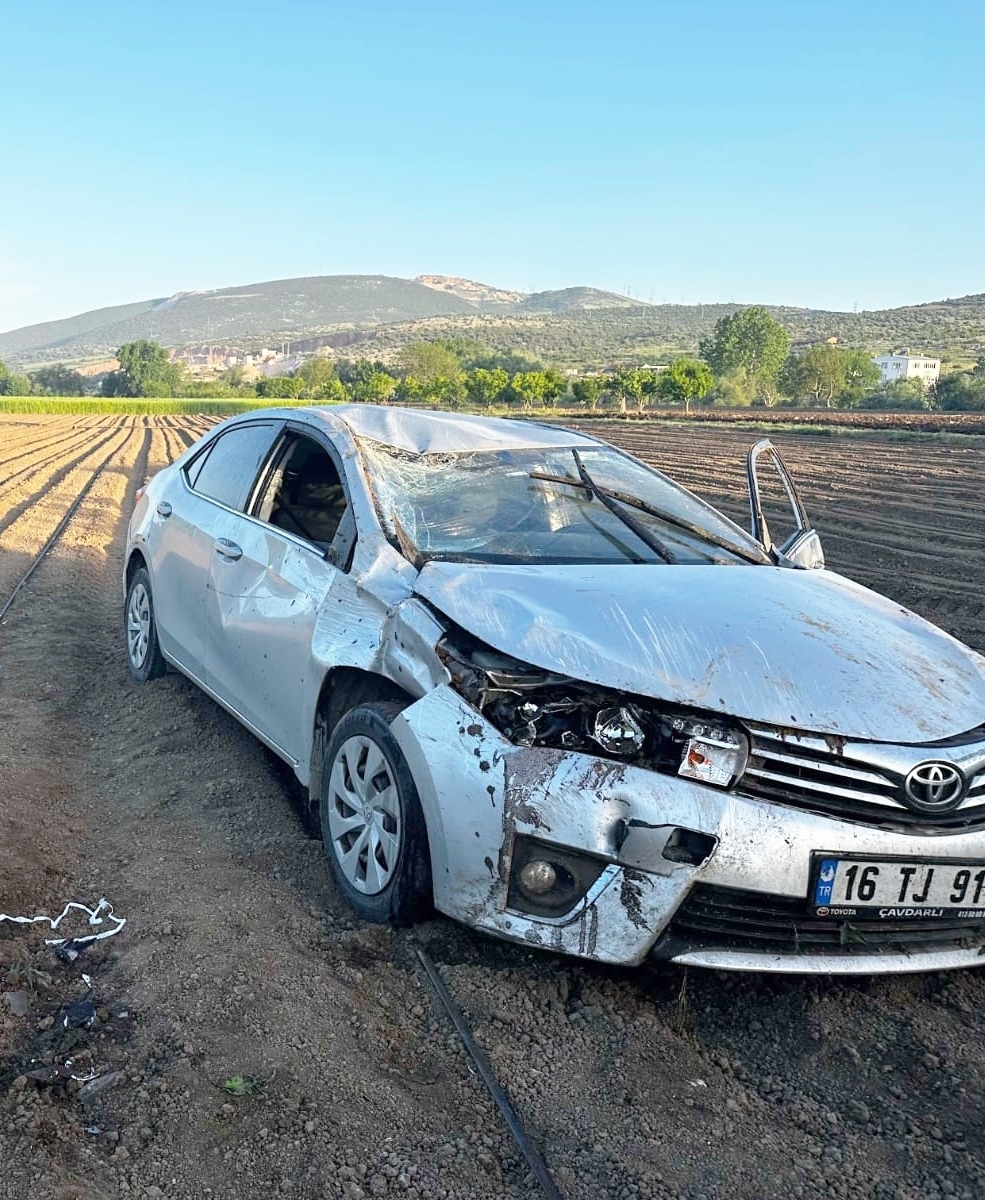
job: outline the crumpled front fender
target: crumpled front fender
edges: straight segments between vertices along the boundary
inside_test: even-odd
[[[407,708],[395,720],[393,730],[417,783],[429,833],[436,907],[449,916],[505,938],[611,963],[632,964],[642,962],[686,891],[698,868],[661,857],[675,828],[699,830],[714,836],[727,811],[727,795],[700,784],[575,752],[514,746],[449,687],[441,686]],[[506,907],[514,839],[520,833],[596,856],[606,864],[601,878],[582,903],[561,919],[536,918]]]

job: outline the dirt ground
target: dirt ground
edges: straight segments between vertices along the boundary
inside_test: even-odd
[[[413,947],[427,946],[568,1199],[838,1197],[914,1200],[985,1196],[985,986],[980,970],[879,979],[765,978],[659,967],[630,972],[605,969],[494,942],[440,919],[400,933],[358,924],[335,895],[320,845],[304,833],[291,787],[274,760],[226,714],[177,674],[138,688],[124,671],[120,574],[126,521],[137,486],[207,426],[202,418],[0,418],[0,607],[84,485],[92,488],[0,625],[0,913],[59,913],[65,900],[110,900],[127,925],[65,966],[42,946],[48,927],[0,924],[0,1198],[50,1200],[114,1197],[535,1197],[540,1195],[420,970]],[[985,651],[985,442],[895,442],[876,436],[778,438],[825,544],[829,565],[884,591]],[[740,516],[747,432],[632,425],[609,435]],[[90,995],[81,974],[90,976],[95,1019],[77,1028],[65,1007]],[[70,1061],[77,1079],[48,1083],[31,1076]],[[105,1089],[91,1096],[81,1080],[94,1072]],[[239,1096],[221,1086],[240,1076]]]

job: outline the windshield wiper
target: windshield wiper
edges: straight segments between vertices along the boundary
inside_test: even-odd
[[[627,514],[612,506],[611,501],[637,509],[670,525],[690,533],[696,537],[756,564],[769,563],[768,557],[746,549],[702,527],[675,516],[635,496],[613,489],[603,488],[591,479],[577,450],[572,450],[580,478],[576,480],[569,476],[560,476],[543,473],[531,473],[530,477],[584,489],[595,496],[647,544],[669,562],[675,561],[668,552],[664,553],[653,543],[657,540],[645,530]]]
[[[528,477],[547,481],[566,484],[586,490],[590,497],[594,497],[605,507],[642,542],[652,550],[666,563],[673,564],[677,560],[664,543],[634,517],[617,506],[618,496],[599,486],[592,479],[577,450],[571,450],[581,479],[575,480],[570,477],[549,475],[545,473],[533,472]]]

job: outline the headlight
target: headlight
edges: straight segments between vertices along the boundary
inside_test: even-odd
[[[513,744],[576,750],[628,762],[726,789],[743,773],[748,757],[748,738],[737,724],[721,718],[703,717],[645,698],[629,696],[540,669],[480,645],[445,639],[437,648],[450,673],[452,686]]]

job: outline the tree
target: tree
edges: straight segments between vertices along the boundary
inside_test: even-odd
[[[294,375],[283,375],[281,376],[265,377],[258,380],[256,384],[256,397],[268,398],[297,399],[304,387],[304,380]]]
[[[348,385],[365,382],[374,371],[386,372],[386,365],[377,360],[373,361],[363,358],[354,360],[340,359],[336,361],[336,373],[343,384]]]
[[[753,404],[756,394],[756,382],[744,367],[736,367],[720,376],[716,382],[714,399],[716,403],[728,407],[747,407]]]
[[[491,351],[485,356],[468,362],[469,369],[481,368],[490,370],[503,369],[511,376],[521,371],[538,370],[544,369],[544,363],[532,355],[522,351]]]
[[[439,379],[449,379],[459,377],[463,374],[460,362],[456,354],[445,345],[438,342],[414,342],[402,347],[399,356],[399,364],[403,375],[412,377],[420,383],[427,385]]]
[[[11,373],[5,363],[0,359],[0,396],[25,396],[31,394],[32,388],[31,381],[27,376]]]
[[[26,396],[32,393],[31,379],[25,375],[8,372],[0,377],[0,396]]]
[[[180,364],[171,361],[166,350],[156,343],[143,339],[121,345],[115,354],[121,366],[107,376],[103,383],[103,394],[130,397],[156,397],[173,396],[180,392],[184,373]]]
[[[336,373],[333,363],[327,357],[319,356],[308,360],[300,365],[294,373],[294,377],[303,381],[299,397],[306,399],[342,402],[345,398],[345,390]]]
[[[510,381],[507,372],[500,368],[492,369],[476,368],[467,374],[465,381],[466,391],[470,402],[477,407],[487,407],[502,400]]]
[[[392,375],[385,371],[379,370],[371,370],[361,379],[351,384],[349,390],[352,400],[357,402],[379,404],[386,404],[392,399],[397,389],[399,381]]]
[[[847,349],[843,351],[845,371],[845,385],[840,398],[841,404],[846,407],[856,407],[861,403],[865,395],[879,384],[881,379],[880,369],[867,351],[859,349]]]
[[[552,369],[520,371],[512,377],[511,386],[514,395],[525,408],[533,406],[540,407],[554,404],[567,388],[567,381],[563,375]]]
[[[827,344],[812,345],[796,357],[792,375],[798,387],[798,395],[810,396],[816,408],[822,404],[829,409],[834,399],[842,393],[847,381],[844,353],[835,346]]]
[[[247,377],[245,368],[241,365],[235,364],[222,371],[217,377],[217,381],[221,386],[231,389],[238,389],[250,386]]]
[[[619,370],[608,382],[608,389],[620,403],[620,411],[625,413],[627,398],[632,399],[637,405],[640,412],[643,408],[647,398],[652,395],[656,384],[656,373],[647,369],[626,367]]]
[[[890,381],[865,397],[861,407],[872,410],[897,411],[912,411],[931,410],[935,408],[935,397],[929,393],[920,379],[912,378],[903,378]]]
[[[789,353],[790,341],[785,329],[774,319],[764,306],[751,306],[724,317],[717,322],[711,337],[701,340],[699,347],[701,357],[707,361],[716,375],[721,377],[740,369],[746,373],[746,377],[769,406],[779,398],[776,382],[781,368]]]
[[[672,403],[684,404],[685,413],[689,414],[692,401],[703,399],[714,387],[714,378],[707,364],[696,359],[680,358],[671,363],[667,370],[661,373],[657,380],[657,394]]]
[[[78,372],[61,363],[40,367],[32,375],[32,391],[42,395],[59,396],[81,396],[85,394],[85,378]]]
[[[946,376],[938,382],[935,395],[940,408],[944,411],[985,411],[985,371],[980,371],[977,367],[969,372],[958,372]]]
[[[545,404],[554,406],[559,398],[564,395],[568,388],[568,382],[565,376],[556,370],[549,368],[544,371],[545,383],[543,399]]]
[[[435,344],[443,347],[454,354],[461,368],[468,371],[480,365],[485,365],[485,361],[493,354],[492,348],[477,339],[463,337],[440,338]]]
[[[584,405],[594,411],[597,407],[606,386],[606,379],[601,376],[586,376],[573,381],[571,387],[574,398],[577,403]]]

